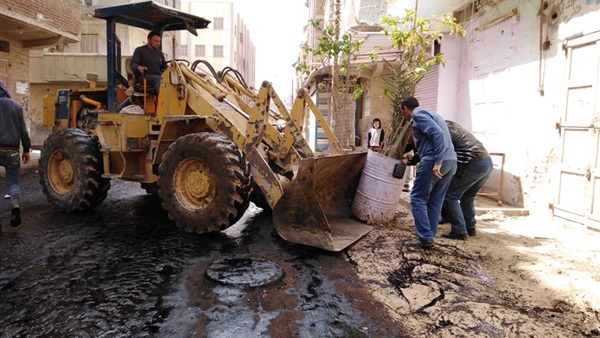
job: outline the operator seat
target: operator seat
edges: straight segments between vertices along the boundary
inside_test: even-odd
[[[158,94],[154,88],[154,87],[147,85],[146,88],[146,100],[144,100],[144,90],[143,83],[137,83],[134,71],[130,68],[131,57],[125,57],[125,70],[128,76],[126,77],[134,79],[134,82],[130,99],[131,103],[137,104],[145,110],[145,111],[150,113],[155,112],[158,98]],[[149,107],[144,107],[144,101],[146,101],[146,105]]]
[[[126,73],[128,74],[128,78],[131,77],[135,79],[136,79],[134,71],[130,68],[131,57],[126,57],[125,60],[125,65]],[[143,83],[139,83],[136,81],[134,85],[134,92],[143,95],[144,91],[144,88]],[[152,94],[156,95],[157,93],[155,89],[151,86],[147,85],[146,88],[146,94]]]

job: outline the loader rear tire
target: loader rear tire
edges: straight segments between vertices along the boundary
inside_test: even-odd
[[[102,178],[103,166],[99,143],[96,137],[80,129],[74,129],[68,128],[51,134],[44,142],[39,161],[39,168],[40,182],[43,192],[49,201],[63,211],[87,210],[99,205],[107,196],[111,180]]]
[[[159,170],[159,196],[163,199],[162,207],[169,212],[169,218],[176,221],[177,226],[189,232],[204,233],[221,231],[237,222],[249,205],[249,197],[253,184],[244,155],[238,148],[236,144],[226,138],[214,133],[204,132],[184,135],[171,144],[163,155]]]

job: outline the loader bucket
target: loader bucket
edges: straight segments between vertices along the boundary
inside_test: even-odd
[[[301,160],[296,176],[285,190],[282,196],[273,207],[273,225],[281,237],[288,241],[336,252],[342,250],[369,232],[372,228],[351,215],[351,205],[366,158],[366,153],[349,153],[351,154],[328,155]]]

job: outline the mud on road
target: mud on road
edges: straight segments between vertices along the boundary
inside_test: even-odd
[[[272,227],[270,215],[253,206],[236,225],[219,234],[202,236],[182,232],[169,220],[158,199],[146,194],[138,184],[113,180],[107,199],[93,211],[67,214],[59,212],[47,203],[39,188],[37,173],[30,171],[22,174],[22,205],[23,224],[17,228],[7,226],[10,212],[8,203],[3,203],[0,212],[2,226],[0,234],[0,337],[399,337],[404,335],[387,311],[369,292],[343,254],[293,244],[280,239]],[[283,270],[282,278],[272,284],[254,288],[218,284],[204,276],[207,269],[216,259],[254,257],[272,261]],[[2,179],[0,190],[6,185]]]
[[[8,203],[2,203],[0,212],[0,337],[438,337],[573,337],[598,335],[600,294],[596,237],[580,231],[569,238],[562,233],[544,237],[542,229],[537,228],[534,236],[524,230],[535,227],[523,221],[480,222],[478,236],[463,242],[439,238],[434,249],[425,251],[406,247],[403,243],[415,237],[407,207],[390,224],[376,224],[373,231],[343,252],[331,253],[282,241],[272,228],[270,215],[252,206],[238,224],[219,234],[204,236],[183,233],[168,219],[158,200],[147,194],[136,184],[114,180],[107,200],[92,212],[68,214],[55,211],[42,194],[34,171],[23,172],[23,226],[16,228],[7,227],[10,212]],[[267,285],[252,288],[218,283],[206,277],[206,272],[213,262],[233,258],[260,258],[277,264],[282,269],[282,278]],[[6,183],[0,179],[0,194]]]

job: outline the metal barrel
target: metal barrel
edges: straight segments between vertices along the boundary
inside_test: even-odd
[[[367,155],[367,159],[357,188],[355,197],[352,204],[352,214],[358,218],[366,222],[383,222],[392,220],[399,206],[402,188],[404,180],[393,177],[394,167],[400,161],[369,150]]]
[[[353,216],[350,208],[366,158],[366,152],[326,155],[304,159],[300,163],[297,174],[273,208],[273,224],[280,236],[288,241],[320,248],[330,251],[341,251],[373,229]]]

